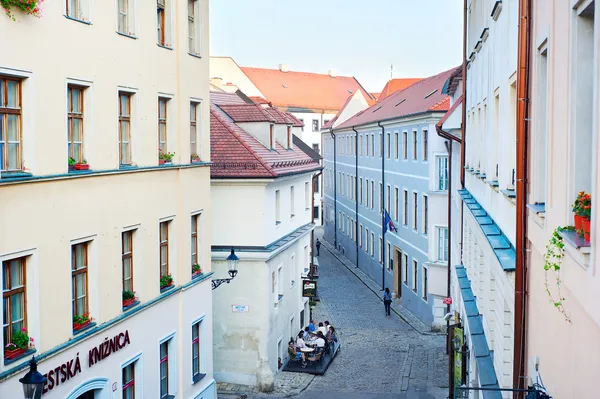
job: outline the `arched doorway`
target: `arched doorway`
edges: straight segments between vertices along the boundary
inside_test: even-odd
[[[88,391],[78,396],[77,399],[95,399],[95,390],[90,390],[92,391]]]
[[[108,378],[98,377],[99,378],[94,378],[84,382],[74,389],[70,394],[65,397],[65,399],[109,399]]]

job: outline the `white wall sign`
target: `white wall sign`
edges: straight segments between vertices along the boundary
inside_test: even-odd
[[[237,313],[249,312],[249,306],[247,305],[232,305],[232,312]]]

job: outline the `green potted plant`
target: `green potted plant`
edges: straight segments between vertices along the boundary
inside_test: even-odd
[[[93,320],[87,313],[83,313],[85,314],[73,316],[73,330],[76,331],[83,329],[89,325]]]
[[[75,170],[76,160],[71,157],[69,157],[68,160],[68,170],[70,171]]]
[[[137,299],[135,295],[135,291],[125,290],[122,293],[122,308],[126,308],[134,304]]]
[[[574,215],[575,230],[579,236],[584,238],[589,241],[590,237],[591,217],[591,194],[580,191],[577,196],[572,208]]]
[[[172,161],[173,156],[174,158],[175,153],[169,153],[171,152],[163,153],[163,152],[159,150],[159,165],[161,165],[169,163],[169,165]]]
[[[169,287],[173,285],[173,279],[171,275],[169,274],[170,275],[165,275],[160,277],[160,287],[161,289]]]
[[[198,154],[194,153],[192,153],[191,156],[191,162],[194,163],[201,162],[200,156]]]
[[[30,337],[29,337],[25,328],[23,328],[19,331],[15,332],[12,336],[11,342],[6,345],[4,351],[4,358],[8,360],[16,358],[24,354],[27,350],[30,344],[33,340],[30,341]]]
[[[192,266],[192,276],[196,276],[202,274],[202,270],[199,264],[195,264],[193,265]]]
[[[85,159],[75,164],[75,170],[89,170],[89,165]]]
[[[15,21],[17,20],[11,10],[13,7],[29,15],[39,18],[41,17],[41,11],[39,7],[43,0],[0,0],[0,5],[5,11],[8,17]]]

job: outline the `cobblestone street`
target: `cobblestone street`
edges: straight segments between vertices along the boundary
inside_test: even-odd
[[[305,390],[295,397],[302,398],[422,398],[442,399],[447,397],[447,361],[444,337],[440,335],[424,335],[412,328],[395,314],[390,317],[384,316],[384,308],[380,298],[342,264],[329,250],[322,246],[319,260],[320,264],[319,293],[321,301],[315,310],[315,320],[320,321],[326,316],[337,330],[342,344],[340,352],[324,375],[315,377]],[[278,390],[271,395],[247,394],[249,398],[290,396]],[[279,374],[278,379],[287,378]]]

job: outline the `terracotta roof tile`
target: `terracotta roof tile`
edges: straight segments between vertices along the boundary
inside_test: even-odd
[[[381,93],[377,97],[377,101],[381,101],[392,94],[400,90],[402,90],[423,79],[421,78],[402,78],[398,79],[392,79],[387,82]]]
[[[250,96],[249,98],[255,102],[262,105],[263,104],[269,104],[270,106],[270,102],[266,99],[264,97],[258,96]]]
[[[235,123],[246,122],[268,122],[275,123],[276,119],[271,114],[267,112],[258,104],[220,104],[218,105]]]
[[[234,93],[230,93],[210,91],[210,99],[212,103],[219,104],[241,104],[239,105],[247,104],[244,99],[240,97]]]
[[[452,69],[433,76],[423,79],[403,90],[396,92],[363,111],[360,112],[337,127],[337,129],[341,129],[397,118],[428,112],[443,111],[447,111],[449,106],[449,97],[441,92],[447,79],[455,72],[457,68]]]
[[[275,119],[275,123],[280,124],[284,124],[293,125],[294,121],[289,117],[287,113],[283,112],[276,108],[270,107],[266,108],[262,108]]]
[[[283,72],[279,70],[259,68],[242,67],[241,69],[247,76],[274,106],[282,107],[311,109],[340,110],[349,94],[353,94],[358,90],[362,91],[365,98],[374,99],[364,89],[355,78],[342,76],[332,77],[326,74],[321,74],[289,71]]]

